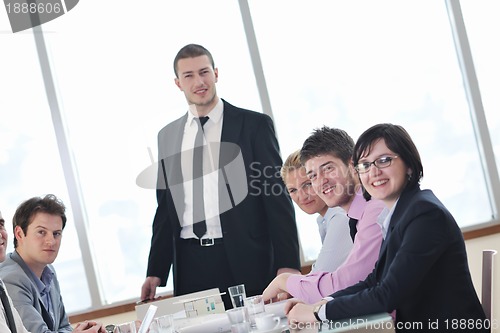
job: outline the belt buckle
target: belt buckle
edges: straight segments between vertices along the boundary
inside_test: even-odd
[[[213,238],[206,238],[204,239],[200,239],[200,246],[204,246],[205,247],[209,246],[213,246],[215,242]]]

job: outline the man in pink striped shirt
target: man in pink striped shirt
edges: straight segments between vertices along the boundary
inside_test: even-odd
[[[345,210],[352,223],[351,235],[354,239],[354,245],[346,260],[333,272],[317,272],[306,275],[284,273],[276,277],[263,292],[264,300],[283,299],[283,293],[288,297],[298,298],[308,303],[314,303],[338,290],[343,289],[365,279],[373,269],[378,258],[380,248],[382,241],[381,223],[385,214],[381,214],[385,206],[381,201],[365,198],[358,178],[351,160],[355,141],[344,131],[339,129],[324,127],[314,131],[312,135],[305,141],[301,150],[301,161],[305,166],[307,174],[311,180],[313,188],[320,198],[330,207],[339,206]]]

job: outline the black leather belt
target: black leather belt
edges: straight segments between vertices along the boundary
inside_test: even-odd
[[[206,247],[210,246],[219,245],[223,244],[223,238],[205,238],[199,239],[193,238],[185,239],[181,238],[180,240],[185,243]]]

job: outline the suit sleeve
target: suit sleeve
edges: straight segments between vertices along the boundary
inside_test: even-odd
[[[274,255],[275,270],[282,268],[287,268],[300,269],[300,262],[298,236],[293,205],[287,193],[279,173],[282,163],[279,151],[279,145],[275,133],[273,123],[270,117],[265,116],[260,123],[254,136],[254,154],[255,158],[254,167],[259,169],[260,180],[259,180],[261,195],[268,222],[268,227],[273,247]]]
[[[18,275],[10,275],[3,278],[8,293],[17,312],[22,319],[23,325],[31,332],[48,333],[61,332],[72,332],[73,330],[66,318],[65,323],[58,331],[52,331],[46,324],[39,309],[35,308],[35,304],[39,304],[39,301],[36,297],[36,290],[30,287],[33,286],[31,282],[26,276]]]
[[[443,220],[447,218],[442,210],[420,206],[419,213],[413,212],[413,218],[406,222],[404,227],[395,228],[391,237],[401,238],[401,244],[394,258],[381,281],[377,283],[373,272],[365,281],[333,295],[334,299],[327,304],[326,312],[327,318],[331,320],[354,317],[373,313],[390,312],[397,308],[410,295],[414,294],[424,278],[438,258],[442,255],[449,243],[450,231],[447,224]]]
[[[163,144],[161,135],[158,136],[159,156],[158,177],[156,195],[158,204],[154,218],[152,228],[152,235],[150,251],[148,259],[147,276],[152,276],[160,278],[160,286],[165,286],[173,260],[174,247],[173,234],[173,224],[170,220],[169,209],[175,209],[168,207],[174,204],[169,200],[170,192],[167,179],[164,160],[165,156],[161,156],[161,148]]]

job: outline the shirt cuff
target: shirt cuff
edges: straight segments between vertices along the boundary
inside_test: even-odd
[[[326,315],[326,303],[320,307],[320,308],[318,312],[318,316],[322,321],[326,321],[327,320]],[[323,300],[330,301],[334,299],[333,297],[327,296],[329,297],[324,297]]]

